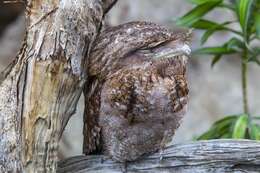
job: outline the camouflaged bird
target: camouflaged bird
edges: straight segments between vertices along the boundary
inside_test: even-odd
[[[104,30],[95,43],[88,66],[89,72],[89,85],[85,87],[85,103],[84,150],[85,154],[101,152],[115,160],[121,162],[132,161],[138,158],[142,155],[148,153],[161,149],[172,139],[173,135],[186,111],[188,95],[188,89],[186,77],[186,69],[187,59],[191,51],[188,45],[190,37],[190,33],[175,33],[170,31],[155,24],[147,22],[131,22]]]

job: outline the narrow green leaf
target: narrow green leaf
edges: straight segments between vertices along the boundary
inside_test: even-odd
[[[221,46],[211,47],[207,47],[201,48],[193,52],[195,54],[203,54],[216,55],[231,54],[239,51],[239,48],[243,46],[243,42],[240,40],[236,38],[231,38],[230,40],[223,45]]]
[[[248,60],[251,62],[255,62],[259,67],[260,65],[260,60],[256,57],[252,57]]]
[[[201,40],[201,45],[205,44],[206,42],[209,38],[211,36],[217,31],[221,30],[219,29],[215,29],[217,30],[211,29],[209,30],[208,30],[202,35]]]
[[[254,62],[258,65],[260,65],[260,60],[258,58],[260,54],[260,48],[258,47],[254,47],[253,49],[252,47],[252,52],[250,52],[250,56],[248,60],[250,62]]]
[[[248,115],[241,115],[236,121],[236,123],[235,123],[232,135],[232,138],[237,139],[241,139],[245,138],[247,128],[248,122]]]
[[[211,10],[222,2],[222,0],[212,0],[208,2],[206,2],[197,6],[189,12],[182,17],[177,20],[176,24],[180,26],[185,26],[189,27],[193,25],[196,22],[203,16],[209,12]]]
[[[219,138],[219,136],[217,136],[216,129],[215,128],[211,128],[211,129],[204,133],[196,139],[199,140],[207,140]]]
[[[211,63],[211,68],[215,67],[213,66],[223,57],[220,55],[216,55],[213,59]]]
[[[251,139],[256,140],[260,140],[260,126],[256,124],[252,124],[250,127],[249,134]]]
[[[255,17],[255,21],[256,35],[259,39],[260,37],[260,13],[257,13]]]
[[[214,123],[212,127],[217,129],[217,133],[219,136],[220,138],[223,135],[228,133],[231,137],[232,133],[231,132],[233,124],[234,124],[238,116],[236,115],[232,116],[228,116]]]
[[[220,24],[207,20],[201,19],[199,20],[192,25],[193,28],[200,29],[207,29],[212,28]]]
[[[214,123],[210,129],[207,132],[203,133],[199,138],[198,136],[198,140],[202,140],[217,139],[226,134],[229,134],[231,136],[230,132],[230,128],[237,118],[237,116],[235,115],[233,116],[229,116],[222,119]]]
[[[243,41],[242,41],[239,39],[235,37],[232,38],[226,43],[227,49],[231,49],[235,50],[239,51],[238,50],[243,48],[244,44]]]
[[[197,4],[197,5],[205,3],[210,1],[212,0],[189,0],[190,3]]]
[[[226,22],[222,24],[217,24],[209,28],[203,35],[201,39],[201,43],[202,45],[207,41],[210,36],[211,36],[216,32],[226,30],[230,30],[226,27],[225,26],[231,23],[233,22],[228,21],[230,22]]]
[[[238,14],[241,27],[244,33],[244,36],[247,37],[248,22],[250,17],[251,11],[251,10],[253,3],[254,0],[237,0],[238,8]]]
[[[227,133],[223,135],[219,138],[224,139],[230,139],[231,137],[232,136],[228,133]]]
[[[229,123],[233,121],[234,120],[236,120],[238,116],[241,116],[239,115],[229,115],[217,121],[213,124],[214,126],[217,125],[221,124],[225,122],[229,122]]]
[[[215,55],[230,54],[235,53],[235,50],[229,49],[227,47],[223,46],[224,47],[207,47],[199,49],[194,52],[194,54],[204,54]]]

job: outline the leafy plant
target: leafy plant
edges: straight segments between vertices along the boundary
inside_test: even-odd
[[[248,65],[250,62],[254,62],[260,65],[259,55],[260,53],[260,47],[253,47],[255,46],[251,43],[256,40],[260,40],[260,0],[188,0],[196,6],[193,9],[177,20],[177,25],[188,27],[205,31],[201,39],[201,45],[205,44],[209,38],[217,32],[222,31],[230,32],[234,35],[231,39],[219,46],[207,47],[203,47],[195,51],[194,54],[205,54],[212,55],[213,57],[211,65],[212,67],[222,59],[225,55],[236,54],[241,59],[241,81],[243,98],[243,108],[244,112],[241,114],[229,116],[214,123],[212,127],[198,138],[198,140],[214,139],[219,138],[242,138],[260,140],[260,125],[255,121],[257,118],[251,116],[248,105],[247,90],[247,81]],[[202,18],[207,14],[217,8],[222,8],[225,10],[231,11],[235,16],[235,20],[220,23]],[[240,25],[240,29],[238,30],[233,29],[230,25],[236,23]]]

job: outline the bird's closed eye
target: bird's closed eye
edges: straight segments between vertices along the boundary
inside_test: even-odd
[[[153,53],[154,53],[152,49],[142,49],[138,50],[134,53],[141,54],[148,57],[153,55]]]

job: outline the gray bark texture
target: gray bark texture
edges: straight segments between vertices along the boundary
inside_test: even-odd
[[[75,111],[77,103],[82,91],[83,85],[87,78],[85,64],[88,58],[88,53],[100,29],[104,15],[117,0],[53,0],[49,1],[41,0],[28,0],[26,5],[27,7],[27,32],[23,46],[17,58],[7,71],[5,80],[2,81],[0,87],[0,172],[5,173],[10,172],[14,173],[19,172],[31,173],[45,172],[52,173],[56,172],[58,144],[60,137],[67,122],[71,116]]]
[[[160,160],[160,153],[155,153],[150,155],[144,156],[140,159],[136,161],[127,163],[126,167],[123,163],[117,163],[108,159],[101,155],[77,156],[60,162],[59,165],[58,173],[119,173],[123,172],[132,173],[201,173],[260,173],[260,142],[247,140],[227,140],[220,140],[202,141],[169,146],[164,151],[162,160]]]

